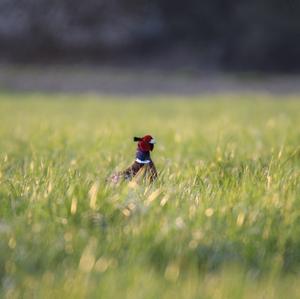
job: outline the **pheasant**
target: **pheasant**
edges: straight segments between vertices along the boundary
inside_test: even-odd
[[[149,181],[152,182],[157,178],[157,171],[153,161],[150,156],[150,152],[154,150],[154,145],[156,142],[154,138],[150,135],[146,135],[143,137],[133,137],[134,142],[138,142],[137,147],[135,160],[131,166],[122,171],[115,174],[111,177],[112,182],[117,183],[121,179],[127,180],[131,181],[134,177],[138,177],[140,176],[149,178]]]

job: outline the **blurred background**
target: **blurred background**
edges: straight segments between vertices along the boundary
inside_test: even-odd
[[[300,70],[300,2],[296,0],[232,0],[190,1],[170,0],[50,0],[0,0],[0,89],[79,91],[93,91],[122,93],[159,91],[179,93],[237,89],[244,90],[298,91],[299,86],[298,74]]]

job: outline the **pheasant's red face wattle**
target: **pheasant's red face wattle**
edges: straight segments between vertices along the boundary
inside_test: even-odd
[[[142,151],[146,152],[148,151],[152,151],[154,148],[155,140],[151,135],[147,135],[142,138],[141,139],[138,144],[138,148]]]

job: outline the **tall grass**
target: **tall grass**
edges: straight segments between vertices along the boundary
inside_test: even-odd
[[[32,94],[3,94],[0,98],[0,262],[1,295],[5,298],[159,298],[278,298],[299,296],[300,239],[300,103],[297,97],[280,99],[269,96],[211,96],[189,99],[182,98],[170,99],[157,98],[152,102],[150,98],[132,99],[111,98],[89,95],[75,96]],[[117,186],[106,185],[105,179],[113,172],[128,166],[133,160],[136,148],[131,136],[152,133],[158,141],[152,156],[159,171],[159,179],[152,185],[123,183]]]

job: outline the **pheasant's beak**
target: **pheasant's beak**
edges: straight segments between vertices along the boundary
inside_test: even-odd
[[[157,141],[153,138],[152,138],[149,143],[151,144],[155,144],[156,142]]]

